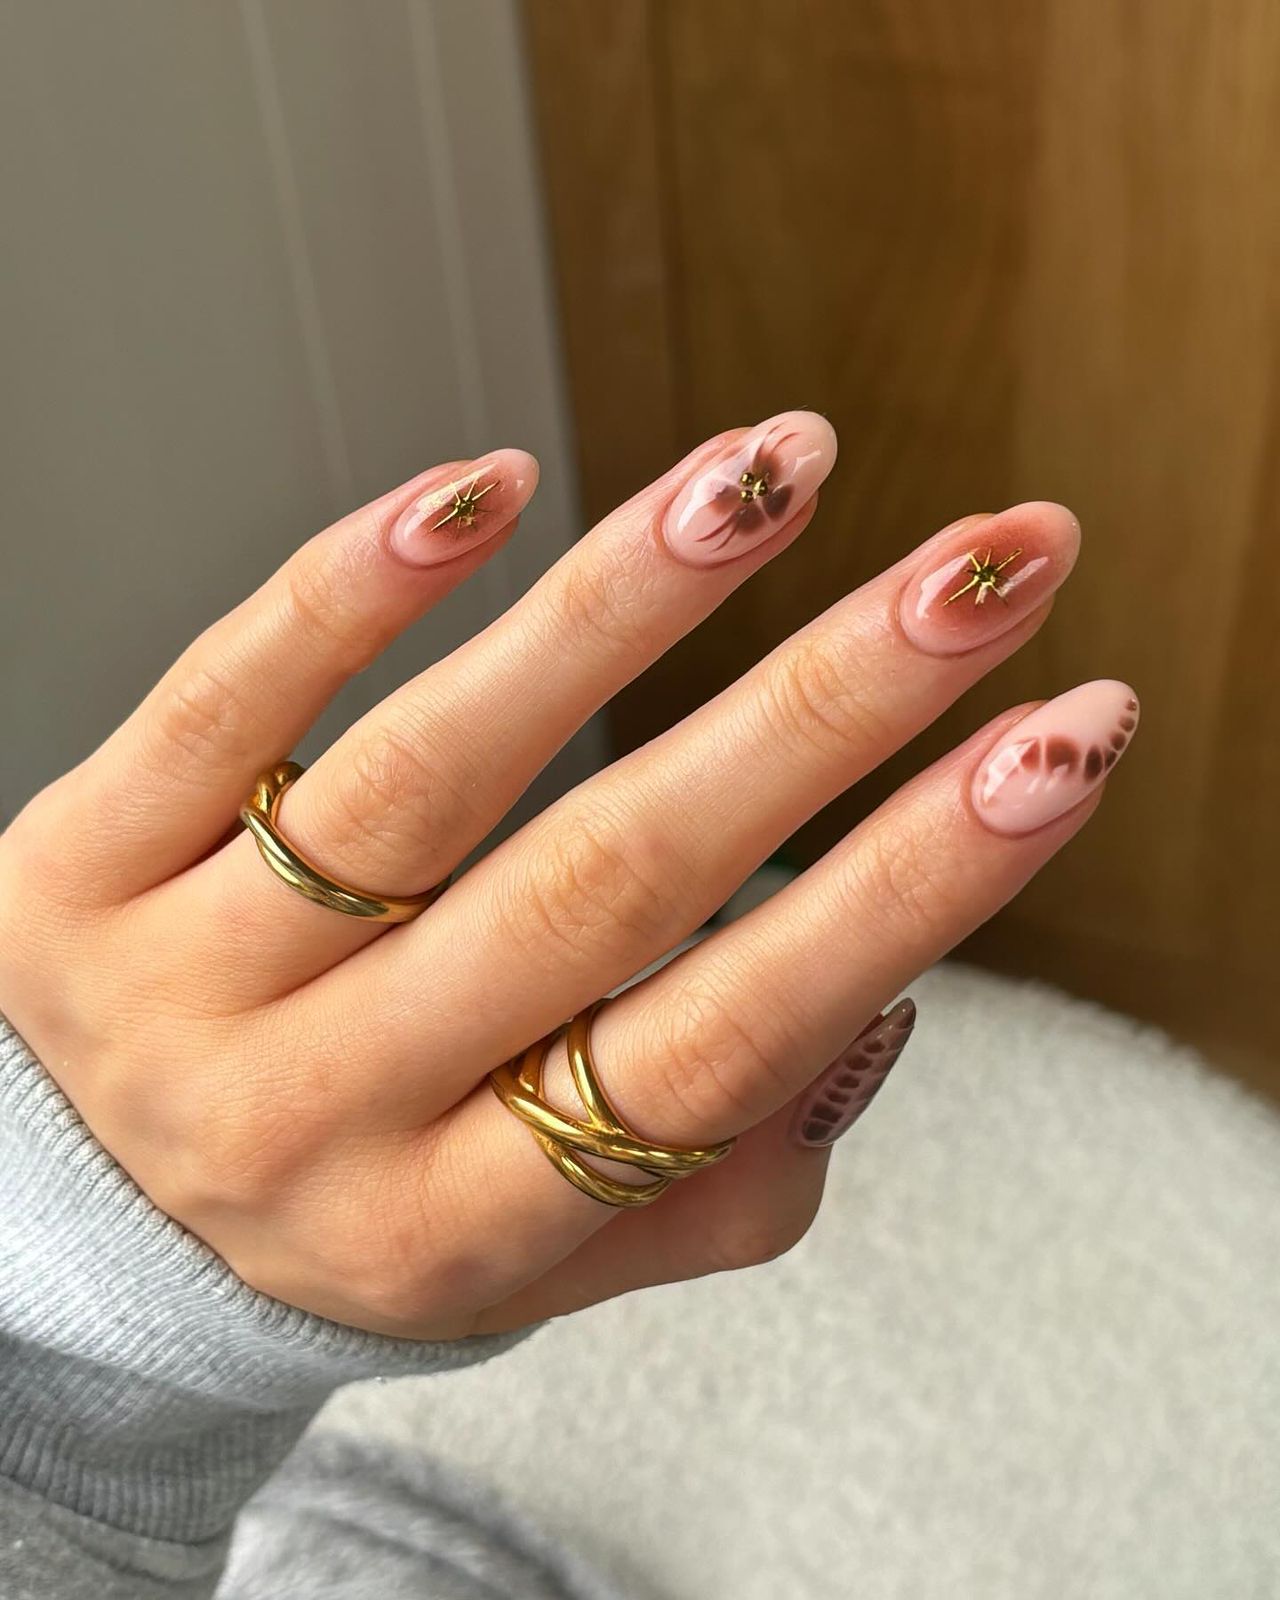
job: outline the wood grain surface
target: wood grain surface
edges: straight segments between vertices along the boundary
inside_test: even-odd
[[[1042,634],[898,758],[816,819],[788,847],[794,861],[808,863],[912,771],[1003,707],[1100,675],[1129,678],[1144,697],[1143,730],[1086,834],[966,950],[970,957],[1047,979],[1164,1024],[1267,1091],[1280,1093],[1280,582],[1280,12],[1267,0],[1002,0],[958,6],[940,0],[526,0],[526,15],[586,507],[596,517],[705,434],[798,404],[826,411],[840,431],[841,459],[817,520],[801,541],[615,705],[617,745],[635,746],[705,698],[794,628],[954,516],[1038,497],[1067,501],[1085,524],[1085,554]]]

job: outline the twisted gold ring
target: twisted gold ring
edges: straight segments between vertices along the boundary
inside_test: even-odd
[[[281,834],[275,821],[282,797],[305,769],[291,760],[261,773],[253,793],[240,812],[240,819],[252,833],[264,862],[291,888],[309,900],[348,916],[381,923],[405,923],[416,917],[442,893],[448,882],[448,878],[421,894],[400,898],[372,895],[330,877],[298,851]]]
[[[628,1127],[611,1104],[600,1083],[591,1054],[591,1023],[604,1001],[598,1001],[572,1019],[565,1035],[573,1083],[586,1111],[586,1121],[556,1110],[542,1096],[542,1082],[547,1056],[558,1031],[531,1045],[518,1062],[514,1059],[490,1074],[490,1083],[501,1102],[528,1126],[552,1165],[577,1188],[600,1202],[617,1207],[635,1207],[653,1202],[675,1181],[723,1159],[733,1149],[733,1139],[705,1148],[685,1148],[647,1142]],[[652,1176],[651,1183],[631,1185],[612,1178],[581,1161],[575,1152],[636,1167]]]

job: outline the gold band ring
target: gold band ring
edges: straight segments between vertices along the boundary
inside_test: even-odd
[[[723,1159],[733,1149],[733,1139],[705,1148],[687,1148],[653,1143],[640,1138],[620,1117],[602,1088],[591,1056],[591,1024],[604,1001],[597,1002],[571,1019],[565,1039],[573,1082],[587,1114],[584,1121],[555,1109],[541,1096],[545,1062],[558,1031],[532,1044],[519,1060],[513,1060],[490,1074],[490,1083],[501,1102],[530,1128],[532,1135],[554,1166],[576,1187],[596,1200],[615,1207],[639,1207],[655,1200],[675,1181]],[[631,1185],[607,1176],[578,1159],[579,1153],[632,1166],[651,1175],[652,1183]]]
[[[292,889],[313,902],[349,916],[380,923],[403,923],[413,920],[442,893],[448,882],[448,878],[421,894],[400,898],[372,895],[330,877],[298,851],[280,834],[275,817],[284,794],[305,769],[291,760],[260,774],[253,793],[240,812],[240,819],[252,834],[264,862]]]

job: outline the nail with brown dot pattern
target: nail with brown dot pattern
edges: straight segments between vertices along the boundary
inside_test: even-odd
[[[995,833],[1014,836],[1030,833],[1074,807],[1099,784],[1129,744],[1138,722],[1138,701],[1129,685],[1113,680],[1099,680],[1078,687],[1042,705],[1008,730],[976,770],[972,793],[974,809],[982,822]]]
[[[885,1014],[878,1015],[814,1083],[798,1103],[792,1126],[792,1140],[808,1149],[831,1146],[860,1117],[879,1090],[910,1037],[917,1016],[913,1000],[902,999]]]

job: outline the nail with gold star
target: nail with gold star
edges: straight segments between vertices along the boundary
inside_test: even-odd
[[[988,548],[984,557],[980,561],[976,553],[970,552],[968,558],[970,570],[966,583],[947,598],[943,605],[949,605],[970,592],[974,592],[974,605],[982,605],[988,593],[993,594],[1007,606],[1004,591],[1007,580],[1002,582],[999,574],[1023,553],[1019,546],[1001,560],[994,560],[992,548]]]
[[[429,567],[454,561],[470,550],[508,533],[534,493],[538,479],[538,463],[527,451],[504,447],[464,463],[454,462],[447,468],[425,473],[404,489],[405,498],[386,535],[391,552],[412,567]]]
[[[992,515],[965,517],[925,543],[905,580],[898,600],[897,615],[903,634],[912,645],[930,655],[960,655],[999,637],[1038,613],[1071,572],[1080,544],[1080,526],[1068,509],[1050,502],[1029,502]]]
[[[454,485],[448,486],[452,496],[452,503],[446,515],[439,521],[433,524],[433,529],[437,530],[454,521],[462,528],[473,527],[478,514],[478,502],[498,485],[496,479],[477,489],[477,478],[473,477],[464,489]]]

